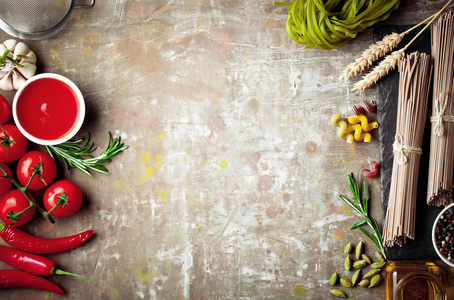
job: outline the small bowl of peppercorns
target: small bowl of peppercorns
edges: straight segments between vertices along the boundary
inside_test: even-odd
[[[433,226],[432,235],[432,239],[435,250],[440,258],[447,264],[452,267],[454,267],[454,203],[447,206],[440,212],[435,221]]]

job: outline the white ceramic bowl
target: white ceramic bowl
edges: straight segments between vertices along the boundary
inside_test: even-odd
[[[65,77],[61,75],[52,73],[44,73],[42,74],[36,75],[26,81],[17,91],[14,98],[12,106],[12,111],[14,120],[16,125],[23,135],[28,139],[33,142],[37,144],[44,145],[54,145],[62,143],[70,139],[78,132],[82,125],[84,120],[85,114],[85,104],[84,99],[82,94],[78,88],[72,81]],[[17,110],[17,104],[23,92],[31,83],[44,78],[55,79],[62,82],[68,86],[75,94],[77,99],[76,100],[78,107],[78,115],[77,120],[75,124],[70,131],[63,136],[53,140],[42,139],[31,134],[24,129],[18,117]]]
[[[432,232],[432,241],[436,252],[441,259],[448,265],[452,267],[454,267],[454,258],[453,256],[453,261],[449,261],[445,255],[440,252],[436,244],[436,231],[437,223],[441,216],[449,209],[454,207],[454,203],[445,207],[439,214],[435,220],[433,225]],[[452,238],[454,239],[454,229],[451,237]]]

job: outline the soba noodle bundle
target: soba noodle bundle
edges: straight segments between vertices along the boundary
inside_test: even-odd
[[[428,180],[427,203],[430,205],[440,206],[449,204],[453,202],[453,190],[454,148],[454,115],[453,92],[454,68],[454,13],[450,11],[443,14],[431,27],[432,41],[432,55],[434,62],[433,104],[431,121],[432,125],[430,151],[430,156]]]
[[[389,199],[383,235],[384,245],[388,247],[405,243],[407,237],[414,239],[417,192],[418,177],[422,142],[425,123],[427,117],[428,95],[432,69],[432,61],[429,55],[422,53],[414,52],[399,61],[399,87],[397,121],[395,141],[393,145],[394,157]]]

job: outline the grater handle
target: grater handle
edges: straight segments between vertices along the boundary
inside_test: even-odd
[[[86,4],[82,4],[80,3],[85,1],[78,0],[74,0],[73,3],[72,8],[86,8],[94,6],[95,2],[95,0],[91,0],[90,3]]]

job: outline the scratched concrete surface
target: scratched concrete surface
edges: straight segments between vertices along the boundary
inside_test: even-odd
[[[369,167],[370,160],[378,160],[378,147],[375,132],[372,143],[357,143],[349,145],[335,136],[336,129],[328,121],[334,112],[348,113],[348,107],[362,100],[374,100],[374,89],[358,94],[348,93],[354,82],[344,83],[337,80],[345,66],[373,41],[371,28],[341,49],[330,51],[306,49],[291,40],[285,30],[286,8],[273,6],[272,1],[153,1],[97,1],[93,8],[79,10],[68,27],[57,36],[41,41],[25,41],[38,56],[38,73],[54,72],[71,78],[83,91],[87,107],[87,119],[78,137],[90,132],[93,141],[102,149],[106,145],[108,130],[129,145],[129,149],[109,163],[109,175],[95,174],[90,178],[74,170],[60,176],[74,180],[82,187],[86,202],[79,213],[50,225],[37,215],[23,230],[45,237],[62,236],[93,228],[97,234],[88,243],[72,251],[51,256],[63,269],[89,277],[90,283],[71,277],[52,277],[68,294],[64,297],[46,292],[19,289],[0,291],[0,299],[331,299],[328,280],[334,271],[351,276],[343,270],[343,247],[350,241],[355,244],[364,238],[360,232],[347,228],[360,219],[340,201],[339,194],[349,195],[346,175]],[[406,1],[385,24],[412,24],[425,18],[441,7],[445,1]],[[351,299],[383,299],[384,287],[373,289],[357,288],[347,291]],[[368,180],[371,190],[372,215],[379,220],[383,217],[379,209],[380,181]],[[10,102],[15,92],[1,92]],[[366,253],[376,249],[368,239]],[[0,32],[2,41],[11,37]]]

